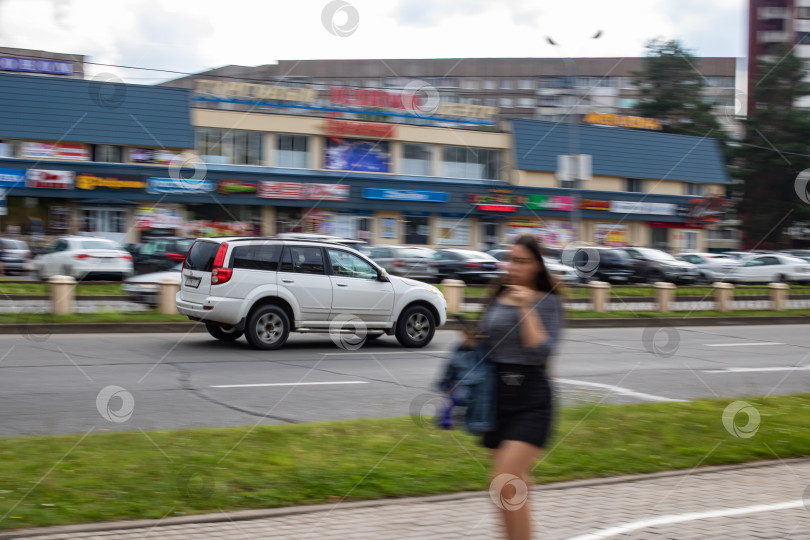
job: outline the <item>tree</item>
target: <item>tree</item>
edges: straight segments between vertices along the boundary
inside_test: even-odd
[[[802,98],[810,95],[810,86],[802,80],[806,74],[802,67],[801,60],[785,47],[774,52],[775,61],[758,61],[758,78],[749,97],[755,104],[748,118],[744,121],[745,131],[744,139],[734,153],[734,176],[742,181],[742,197],[738,206],[746,248],[778,248],[789,247],[789,239],[781,233],[793,223],[810,219],[810,205],[800,199],[795,188],[796,176],[810,166],[810,149],[808,145],[810,133],[810,112],[797,108],[796,104]]]
[[[664,132],[717,138],[724,142],[726,137],[712,111],[712,104],[708,102],[704,93],[706,86],[705,79],[697,69],[698,60],[676,40],[664,42],[653,39],[646,44],[647,52],[642,71],[633,72],[635,83],[639,90],[639,99],[634,109],[637,115],[657,119],[662,122]]]

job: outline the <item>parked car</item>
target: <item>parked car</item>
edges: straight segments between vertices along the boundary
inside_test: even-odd
[[[550,257],[544,255],[543,258],[544,263],[551,273],[557,280],[570,285],[579,283],[580,279],[575,269],[569,266],[565,265]],[[511,250],[507,249],[494,249],[487,252],[498,260],[498,269],[506,271],[508,263],[508,257]]]
[[[437,267],[437,276],[438,280],[447,279],[459,279],[469,284],[474,283],[486,283],[503,275],[505,271],[497,267],[498,261],[495,257],[483,252],[463,249],[447,248],[437,250],[435,255]]]
[[[436,328],[445,324],[447,305],[443,295],[436,287],[414,280],[391,275],[360,252],[336,243],[307,240],[254,238],[207,238],[196,240],[182,265],[181,288],[176,297],[177,310],[193,320],[204,321],[211,336],[223,341],[233,341],[244,334],[251,347],[270,350],[282,347],[291,331],[310,332],[340,332],[342,325],[351,330],[360,324],[366,328],[370,339],[386,334],[394,335],[404,347],[424,347],[433,339]]]
[[[740,261],[744,260],[753,255],[756,254],[752,252],[736,251],[726,251],[721,254],[732,257]]]
[[[782,282],[810,282],[810,264],[799,258],[777,253],[753,255],[741,263],[728,277],[728,281],[735,283],[759,283]]]
[[[37,257],[33,261],[36,275],[40,279],[46,279],[55,275],[63,275],[70,276],[78,280],[90,277],[122,280],[133,274],[132,256],[118,244],[106,239],[81,236],[64,236],[55,240],[46,253]]]
[[[676,256],[675,258],[695,265],[698,269],[698,280],[709,283],[717,281],[723,281],[741,262],[737,259],[728,255],[713,253],[683,253]]]
[[[182,263],[175,263],[175,266],[167,270],[137,275],[127,278],[122,287],[123,291],[127,294],[128,299],[133,302],[146,304],[152,306],[157,306],[159,297],[160,283],[164,278],[176,276],[179,277],[182,269]]]
[[[150,238],[139,244],[132,251],[134,271],[138,274],[165,271],[175,266],[183,260],[194,239],[184,237],[169,236]]]
[[[792,250],[785,250],[779,253],[799,258],[807,262],[810,262],[810,250],[804,249],[796,249]]]
[[[435,282],[437,278],[437,264],[435,260],[435,250],[426,247],[416,246],[402,246],[376,245],[362,248],[360,251],[365,254],[390,274],[431,282]]]
[[[690,263],[679,260],[667,253],[656,249],[640,247],[623,247],[622,250],[627,253],[632,262],[636,281],[649,282],[667,281],[677,283],[692,283],[698,280],[699,275],[697,267]]]
[[[629,257],[623,250],[609,247],[597,246],[584,246],[574,250],[567,250],[562,255],[562,264],[572,267],[581,282],[602,281],[613,283],[631,283],[634,279],[634,272],[632,263]]]
[[[32,267],[32,257],[31,252],[27,244],[23,241],[15,239],[0,238],[0,261],[2,261],[2,267],[5,274],[9,275],[13,273],[20,274],[28,272]]]

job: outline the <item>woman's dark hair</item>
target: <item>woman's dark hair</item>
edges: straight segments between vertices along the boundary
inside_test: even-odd
[[[564,292],[562,285],[549,271],[543,259],[543,249],[538,240],[533,235],[525,234],[518,237],[513,243],[515,245],[520,245],[528,249],[541,266],[534,283],[534,288],[539,291],[563,296]],[[496,287],[490,300],[492,301],[505,291],[507,287],[502,278],[496,282]]]

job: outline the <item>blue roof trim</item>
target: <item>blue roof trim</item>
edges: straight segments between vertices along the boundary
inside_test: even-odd
[[[112,144],[181,149],[194,148],[194,136],[190,115],[188,89],[48,77],[0,73],[0,137],[35,140],[98,144]]]
[[[593,175],[635,178],[684,181],[702,183],[729,184],[731,180],[719,143],[714,138],[670,134],[659,132],[606,126],[560,123],[523,119],[513,119],[514,150],[518,169],[533,171],[557,171],[557,155],[575,153],[592,154]],[[573,130],[578,139],[578,148],[573,149],[569,143],[569,136]]]

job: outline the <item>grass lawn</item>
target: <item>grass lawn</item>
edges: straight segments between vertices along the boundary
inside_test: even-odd
[[[0,313],[0,323],[70,323],[113,322],[189,322],[189,318],[184,315],[166,315],[158,313],[154,308],[148,311],[138,312],[127,312],[113,311],[93,313],[78,313],[66,315],[53,315],[46,313]]]
[[[38,295],[45,295],[50,294],[50,286],[46,283],[5,283],[0,280],[0,300],[3,295],[23,294]],[[123,295],[121,284],[117,283],[83,284],[77,284],[75,295]]]
[[[471,437],[459,431],[444,432],[411,418],[312,423],[280,426],[140,432],[133,422],[130,432],[0,438],[0,529],[139,518],[368,499],[435,494],[488,488],[489,474],[488,453]],[[735,399],[701,400],[693,402],[587,406],[564,409],[545,458],[534,471],[536,482],[547,482],[638,473],[810,455],[810,394],[745,399],[761,413],[759,432],[747,439],[733,437],[723,426],[723,411]],[[742,426],[749,420],[743,413],[736,423]]]

